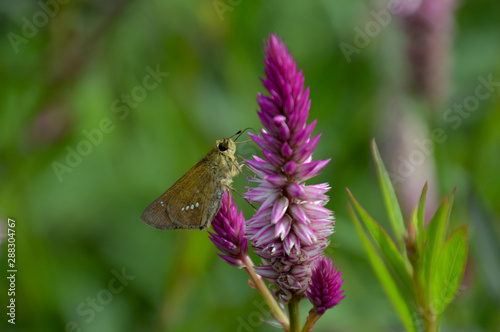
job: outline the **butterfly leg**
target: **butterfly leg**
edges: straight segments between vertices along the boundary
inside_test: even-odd
[[[254,210],[256,210],[258,209],[239,192],[237,190],[230,186],[226,186],[226,190],[229,192],[231,191],[236,193],[242,197]]]
[[[246,164],[242,162],[241,164],[240,162],[240,167],[245,167],[247,169],[251,172],[252,172],[253,176],[256,177],[257,177],[257,174]]]
[[[254,177],[258,176],[257,175],[244,161],[238,163],[238,167],[237,168],[239,172],[240,173],[246,175],[242,170],[243,166],[244,167],[248,170],[253,173]],[[238,155],[237,157],[244,159],[243,157]]]

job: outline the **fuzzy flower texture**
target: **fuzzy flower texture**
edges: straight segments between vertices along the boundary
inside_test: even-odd
[[[326,310],[335,306],[346,296],[341,294],[345,291],[339,289],[343,283],[341,279],[341,274],[335,267],[334,269],[332,261],[323,256],[316,262],[316,266],[313,272],[309,290],[307,291],[307,295],[311,302],[315,307],[316,312],[321,316]]]
[[[248,255],[248,240],[244,237],[245,233],[245,222],[242,211],[238,215],[237,207],[235,206],[231,196],[226,192],[224,192],[221,207],[218,213],[212,222],[212,225],[215,233],[209,232],[211,240],[219,250],[225,254],[219,254],[219,256],[235,267],[242,268],[246,265],[243,261],[244,257]]]
[[[323,161],[312,161],[312,155],[321,135],[310,138],[317,120],[307,125],[310,104],[309,88],[304,90],[304,77],[301,71],[297,71],[296,65],[283,42],[278,39],[275,35],[271,35],[265,49],[265,70],[266,78],[261,79],[270,96],[258,94],[259,116],[264,128],[259,136],[248,134],[262,150],[264,159],[255,156],[246,162],[258,176],[251,181],[258,182],[258,187],[249,188],[245,196],[247,200],[261,204],[255,215],[247,221],[246,236],[250,239],[257,254],[264,259],[265,265],[256,267],[256,271],[271,283],[276,296],[283,302],[288,302],[294,296],[302,297],[308,288],[313,268],[328,244],[327,238],[333,233],[334,220],[332,212],[323,206],[329,201],[325,193],[330,189],[327,183],[306,186],[304,182],[314,177],[326,166],[330,159]]]

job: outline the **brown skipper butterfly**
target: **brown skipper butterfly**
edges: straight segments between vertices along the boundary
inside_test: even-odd
[[[215,147],[200,161],[185,174],[170,188],[148,206],[141,216],[141,220],[152,227],[163,230],[168,229],[194,229],[207,230],[220,208],[224,191],[231,189],[232,178],[242,171],[235,157],[236,143],[230,138],[224,138],[217,141]],[[243,132],[239,131],[235,135]]]

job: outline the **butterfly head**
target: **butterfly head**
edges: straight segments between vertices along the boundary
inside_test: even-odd
[[[219,152],[220,153],[226,156],[234,156],[234,155],[236,151],[236,145],[234,141],[230,138],[223,138],[223,139],[216,141],[216,146]]]

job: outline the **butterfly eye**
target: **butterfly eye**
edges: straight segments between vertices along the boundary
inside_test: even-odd
[[[227,146],[222,143],[219,143],[218,147],[221,152],[222,150],[222,152],[227,150]]]

